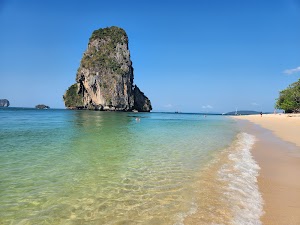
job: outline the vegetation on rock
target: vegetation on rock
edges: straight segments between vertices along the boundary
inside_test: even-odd
[[[285,110],[286,113],[300,113],[300,78],[298,81],[293,83],[279,93],[279,98],[278,98],[275,106],[277,109],[281,109]]]
[[[72,107],[76,106],[78,107],[83,105],[83,101],[81,96],[78,93],[78,87],[77,83],[72,85],[68,88],[68,89],[63,97],[65,104],[66,107]]]
[[[140,89],[135,85],[134,90],[134,109],[139,111],[142,112],[148,112],[152,110],[152,106],[150,101]]]
[[[112,48],[116,46],[117,43],[121,43],[123,44],[128,41],[128,38],[126,32],[121,28],[114,26],[107,28],[101,28],[93,32],[91,38],[90,37],[90,42],[94,40],[95,39],[100,39],[108,41],[112,42],[111,43],[110,45]]]
[[[37,109],[49,109],[50,107],[46,105],[42,104],[39,104],[34,107]]]
[[[122,65],[118,62],[114,56],[114,52],[115,52],[118,44],[123,45],[128,43],[128,38],[126,32],[121,28],[115,26],[107,28],[102,28],[94,31],[90,39],[90,43],[97,39],[100,42],[102,42],[101,49],[98,49],[98,46],[89,46],[89,51],[83,57],[81,62],[81,66],[85,68],[100,67],[104,67],[110,70],[116,74],[122,75],[127,71],[123,71],[121,68]]]
[[[139,111],[149,111],[152,109],[150,100],[140,91],[134,87],[133,82],[134,77],[133,73],[133,69],[128,46],[128,37],[125,31],[121,28],[113,26],[111,27],[95,30],[90,37],[87,49],[84,53],[76,75],[76,84],[71,86],[66,92],[64,96],[65,106],[71,109],[91,109],[100,110],[123,111],[130,111],[135,108]]]

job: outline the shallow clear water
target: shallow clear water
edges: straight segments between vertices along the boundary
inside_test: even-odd
[[[93,111],[43,110],[9,108],[0,110],[0,224],[180,224],[189,215],[202,210],[198,208],[206,193],[199,193],[199,181],[205,169],[236,140],[238,131],[233,120],[220,116],[205,116],[196,114],[134,113],[99,112]]]

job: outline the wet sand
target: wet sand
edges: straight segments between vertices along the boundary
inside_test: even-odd
[[[257,140],[252,152],[255,159],[261,168],[260,174],[258,178],[259,188],[264,200],[264,214],[261,219],[263,224],[282,225],[289,225],[300,224],[300,137],[300,118],[298,115],[291,117],[283,115],[270,115],[238,116],[232,118],[236,118],[241,130],[256,136]]]

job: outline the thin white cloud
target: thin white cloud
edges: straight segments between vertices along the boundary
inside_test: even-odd
[[[290,75],[295,73],[300,72],[300,65],[299,67],[292,69],[287,69],[282,72],[285,74]]]
[[[163,106],[166,108],[172,108],[174,106],[171,104],[167,104]]]
[[[254,102],[252,103],[251,104],[251,105],[256,106],[260,105],[259,104],[255,102]]]
[[[202,109],[211,109],[214,108],[210,105],[204,105],[203,104]]]

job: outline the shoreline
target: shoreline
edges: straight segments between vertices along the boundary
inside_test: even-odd
[[[273,132],[273,134],[283,140],[294,144],[300,147],[300,140],[299,136],[300,132],[300,114],[263,114],[262,116],[258,115],[234,116],[230,117],[232,118],[240,120],[247,120]]]
[[[231,117],[236,120],[240,129],[255,136],[257,140],[252,150],[253,157],[257,162],[261,169],[258,178],[258,185],[264,201],[264,214],[261,218],[262,224],[300,224],[300,181],[299,177],[300,165],[300,117],[296,116],[290,117],[284,114],[280,115],[271,115],[256,115]]]

